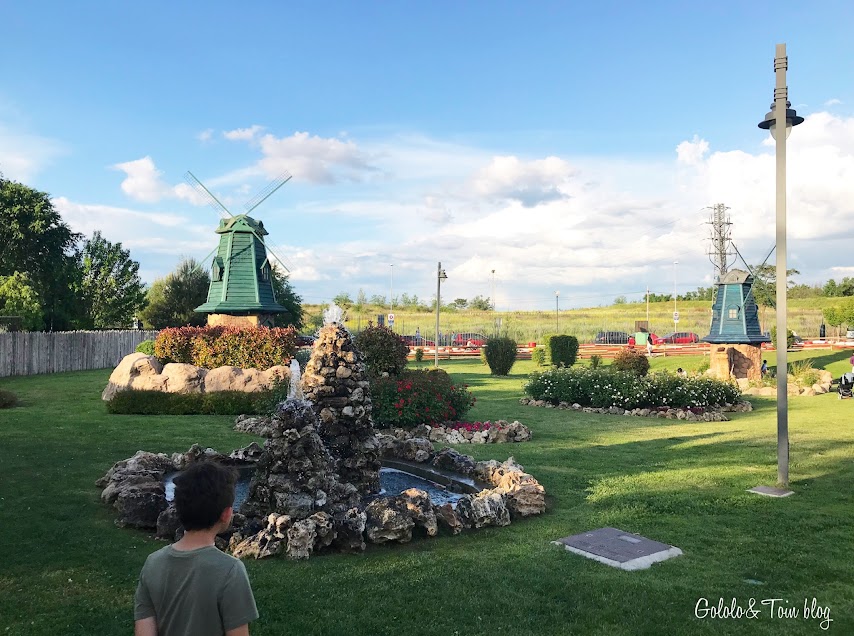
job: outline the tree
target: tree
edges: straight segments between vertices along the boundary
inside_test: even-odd
[[[614,304],[617,305],[626,304],[627,300],[626,296],[619,296],[614,299]]]
[[[44,319],[41,300],[27,275],[20,272],[16,272],[9,276],[0,276],[0,315],[7,316],[17,316],[21,318],[21,327],[25,330],[38,330],[43,327]]]
[[[470,300],[469,307],[472,309],[484,311],[488,311],[492,309],[492,307],[489,297],[485,298],[479,295]]]
[[[296,294],[290,284],[288,276],[279,272],[278,268],[272,268],[272,281],[275,301],[287,309],[287,313],[276,315],[275,322],[275,326],[285,326],[292,325],[297,329],[301,329],[304,325],[304,314],[302,306],[302,298]]]
[[[195,312],[195,308],[205,302],[210,284],[209,272],[200,267],[196,259],[188,258],[181,261],[175,271],[164,278],[155,280],[146,297],[147,304],[141,313],[141,317],[146,325],[156,329],[189,325],[200,326],[206,324],[206,315]]]
[[[753,295],[757,304],[768,307],[776,307],[776,266],[773,264],[764,264],[753,268],[754,279],[753,288]],[[801,274],[797,269],[787,269],[787,289],[795,283],[788,278],[791,276]]]
[[[82,324],[87,327],[99,329],[113,327],[126,327],[130,325],[134,316],[143,305],[145,300],[144,287],[138,275],[139,263],[131,259],[129,251],[123,249],[121,243],[111,243],[102,237],[100,232],[96,231],[91,238],[85,241],[81,256],[80,294],[83,307]]]
[[[375,294],[370,297],[369,304],[379,307],[385,307],[388,303],[386,297],[378,294]]]
[[[17,182],[7,180],[0,176],[0,270],[0,276],[11,276],[16,272],[27,274],[35,291],[41,300],[44,318],[43,329],[70,329],[79,313],[79,306],[74,292],[79,272],[77,244],[82,235],[74,233],[53,207],[49,195]]]
[[[353,305],[353,301],[347,292],[342,291],[337,294],[333,299],[334,303],[343,309],[349,309]]]
[[[458,309],[462,310],[468,308],[468,300],[464,298],[456,298],[451,304],[455,306]]]

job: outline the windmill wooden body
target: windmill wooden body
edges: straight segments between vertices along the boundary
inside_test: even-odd
[[[212,254],[210,265],[211,281],[206,302],[194,310],[208,315],[208,325],[247,326],[273,326],[276,314],[287,313],[287,309],[276,301],[273,284],[272,257],[288,270],[266,245],[264,238],[268,233],[261,222],[249,216],[250,212],[290,179],[290,175],[282,175],[246,205],[246,213],[235,216],[200,183],[189,171],[186,180],[217,210],[224,213],[229,217],[221,219],[216,232],[219,236],[219,244]],[[203,265],[208,262],[207,258],[202,261]]]

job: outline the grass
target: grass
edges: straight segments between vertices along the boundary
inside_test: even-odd
[[[479,459],[514,457],[548,489],[549,513],[506,527],[391,546],[370,546],[364,555],[323,555],[302,563],[280,560],[246,562],[262,618],[252,625],[252,635],[305,634],[810,634],[821,633],[815,621],[772,619],[766,613],[756,620],[697,620],[693,614],[697,600],[782,598],[798,608],[814,597],[831,611],[832,633],[851,633],[854,628],[854,536],[851,532],[851,484],[854,477],[854,403],[830,395],[790,399],[791,485],[797,495],[779,500],[747,494],[747,488],[776,481],[775,401],[755,398],[753,413],[735,414],[730,422],[694,423],[596,415],[519,406],[518,399],[531,362],[518,362],[511,376],[496,379],[478,362],[457,361],[442,365],[471,387],[478,399],[469,419],[518,419],[532,428],[535,439],[525,444],[462,447]],[[0,635],[109,635],[132,632],[132,595],[145,556],[163,545],[142,532],[114,527],[112,510],[100,503],[94,483],[114,462],[142,449],[167,452],[184,450],[195,442],[226,451],[257,439],[231,430],[229,416],[108,416],[99,398],[108,370],[2,380],[1,387],[18,393],[22,405],[0,412],[0,547]],[[625,573],[563,551],[548,543],[556,538],[603,526],[613,526],[679,546],[685,555],[644,571]],[[794,357],[812,353],[814,367],[829,367],[836,377],[846,364],[844,353],[801,352]],[[691,370],[692,360],[680,357],[672,362]],[[653,369],[672,360],[655,358]]]
[[[582,342],[592,342],[598,331],[616,330],[631,333],[635,331],[635,321],[647,320],[646,303],[636,302],[601,307],[561,310],[557,319],[555,311],[509,311],[443,310],[441,316],[441,332],[448,334],[458,332],[476,332],[491,334],[497,331],[521,342],[536,341],[543,343],[545,336],[557,332],[574,335]],[[661,336],[677,331],[697,332],[701,337],[709,333],[712,301],[679,301],[677,305],[680,316],[678,329],[674,329],[672,318],[674,307],[672,302],[649,303],[649,317],[651,331]],[[788,327],[805,338],[818,338],[823,307],[839,306],[845,298],[820,298],[789,299],[787,317]],[[419,312],[396,306],[394,313],[396,317],[394,329],[399,334],[414,334],[417,328],[423,337],[433,339],[435,334],[435,312]],[[375,307],[358,312],[352,308],[347,312],[347,325],[352,330],[358,330],[367,326],[369,320],[376,322],[378,314],[387,314],[388,308]],[[760,323],[769,331],[776,319],[774,308],[759,308]],[[305,310],[308,322],[313,318],[318,321],[326,306],[306,305]],[[827,336],[837,335],[838,329],[828,327]]]

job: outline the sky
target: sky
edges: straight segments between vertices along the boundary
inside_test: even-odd
[[[773,99],[775,43],[787,43],[789,100],[805,120],[788,139],[788,263],[808,285],[854,274],[849,248],[854,230],[854,8],[850,1],[802,2],[407,2],[278,2],[136,3],[35,1],[3,4],[0,31],[0,173],[50,194],[65,222],[88,237],[96,230],[131,251],[147,284],[173,270],[182,257],[205,258],[216,246],[219,215],[183,179],[191,170],[233,213],[285,171],[293,178],[252,213],[269,230],[268,245],[288,268],[293,288],[308,303],[328,303],[337,293],[434,297],[438,261],[446,271],[442,300],[494,295],[498,310],[530,310],[560,308],[608,305],[618,296],[640,301],[646,292],[681,293],[715,282],[709,258],[709,205],[728,205],[733,242],[751,265],[762,262],[775,243],[774,143],[758,126]]]

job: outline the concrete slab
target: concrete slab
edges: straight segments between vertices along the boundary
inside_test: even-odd
[[[553,542],[569,551],[614,567],[629,571],[649,568],[653,564],[683,554],[679,548],[614,528],[601,528],[592,531],[565,537]]]
[[[776,498],[785,497],[792,495],[794,491],[787,490],[774,487],[764,486],[758,486],[746,491],[752,493]]]

